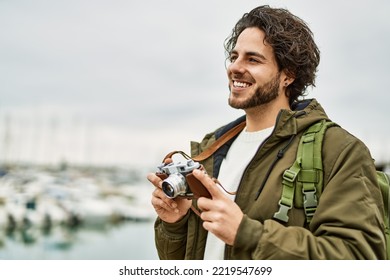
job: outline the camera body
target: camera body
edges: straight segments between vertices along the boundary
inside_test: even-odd
[[[193,159],[189,159],[184,162],[172,162],[167,164],[163,164],[159,166],[156,175],[163,180],[162,185],[162,189],[166,196],[173,199],[177,197],[181,198],[185,198],[189,199],[203,197],[212,197],[208,191],[200,181],[193,176],[192,171],[196,169],[204,170],[201,164],[192,160]]]

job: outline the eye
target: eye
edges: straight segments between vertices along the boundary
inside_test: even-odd
[[[231,61],[231,63],[235,62],[238,56],[235,54],[231,54],[228,59],[230,63]]]
[[[247,60],[251,63],[261,63],[260,60],[259,60],[256,58],[251,57]]]

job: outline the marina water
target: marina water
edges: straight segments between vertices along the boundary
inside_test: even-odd
[[[0,259],[7,260],[92,260],[151,260],[158,259],[154,245],[154,232],[153,225],[156,215],[150,203],[150,196],[153,188],[145,179],[146,170],[134,170],[130,168],[108,167],[80,167],[62,165],[57,167],[29,166],[12,166],[0,167]]]
[[[158,259],[154,245],[153,232],[153,222],[127,222],[105,229],[80,229],[70,233],[60,232],[54,232],[50,234],[40,236],[35,240],[23,240],[22,234],[7,237],[0,242],[4,243],[0,247],[0,259],[7,260],[110,260],[154,260]]]

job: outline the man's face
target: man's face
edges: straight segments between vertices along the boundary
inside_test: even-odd
[[[264,44],[264,32],[258,28],[252,27],[244,30],[239,36],[236,44],[230,55],[230,64],[227,69],[230,93],[229,100],[229,105],[238,109],[248,109],[268,103],[277,98],[281,93],[281,73],[278,69],[273,50],[271,46]]]

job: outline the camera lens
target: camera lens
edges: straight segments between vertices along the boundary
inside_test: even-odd
[[[185,177],[182,174],[178,173],[174,173],[176,174],[171,174],[168,178],[163,181],[162,185],[162,189],[167,196],[171,198],[174,198],[178,196],[178,195],[185,194],[187,190]]]
[[[164,192],[167,196],[172,198],[175,197],[175,193],[173,188],[169,183],[165,182],[163,182],[163,187],[162,187]]]

